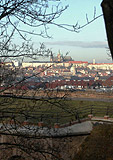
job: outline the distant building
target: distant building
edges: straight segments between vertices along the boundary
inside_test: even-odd
[[[86,61],[69,61],[69,64],[71,64],[76,67],[87,67],[88,66],[88,62]]]
[[[13,65],[16,67],[20,66],[19,65],[19,62],[17,61],[12,61]]]
[[[50,61],[53,62],[63,62],[72,61],[74,60],[70,57],[72,56],[64,56],[60,54],[60,51],[57,55],[57,56],[54,57],[51,53]]]
[[[95,64],[96,63],[94,58],[93,60],[93,64]]]
[[[70,68],[70,70],[73,76],[77,73],[76,72],[74,65]]]
[[[96,69],[109,70],[113,70],[113,63],[89,63],[87,67],[90,69]]]

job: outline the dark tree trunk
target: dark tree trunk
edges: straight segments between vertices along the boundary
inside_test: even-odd
[[[103,0],[101,4],[103,12],[105,24],[107,36],[108,42],[109,47],[111,52],[112,58],[113,60],[113,0]]]

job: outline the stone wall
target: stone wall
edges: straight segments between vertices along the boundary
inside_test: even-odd
[[[0,137],[0,159],[3,160],[35,160],[33,159],[40,160],[45,160],[45,158],[48,160],[58,160],[62,159],[67,160],[72,160],[72,157],[73,159],[75,153],[79,151],[80,146],[83,142],[87,136],[86,135],[82,136],[70,136],[55,138],[48,138],[30,137],[26,137],[26,135],[22,136],[10,135],[5,135],[1,134]]]

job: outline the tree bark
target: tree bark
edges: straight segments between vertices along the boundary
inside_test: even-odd
[[[113,0],[103,0],[101,4],[104,18],[106,30],[107,35],[108,43],[112,58],[113,60]]]

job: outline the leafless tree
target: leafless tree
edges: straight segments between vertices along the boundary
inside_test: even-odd
[[[38,49],[33,50],[33,44],[30,44],[31,37],[28,35],[32,35],[45,37],[49,37],[49,36],[47,32],[47,25],[52,23],[54,20],[58,18],[67,7],[67,6],[63,8],[58,5],[51,5],[52,2],[49,1],[41,1],[37,0],[33,1],[29,0],[2,0],[0,3],[0,52],[0,56],[2,60],[3,61],[9,58],[29,57],[36,58],[37,55],[41,55],[45,54],[47,55],[49,54],[49,50],[45,50],[44,46],[43,45]],[[18,41],[20,36],[22,43],[14,43],[17,39]],[[38,30],[42,30],[39,32],[38,34]]]
[[[59,149],[58,144],[57,147],[52,145],[51,135],[50,128],[56,121],[58,124],[62,112],[69,113],[69,116],[73,114],[74,117],[76,117],[74,112],[69,110],[65,108],[65,103],[61,100],[65,99],[66,94],[59,98],[58,93],[52,93],[53,99],[48,91],[46,93],[47,98],[42,98],[36,99],[36,97],[39,90],[38,86],[35,91],[28,93],[24,90],[20,89],[29,78],[40,75],[40,73],[47,69],[49,67],[46,67],[37,73],[35,73],[26,78],[24,75],[25,72],[26,71],[18,67],[13,67],[13,68],[6,64],[6,62],[14,60],[18,60],[22,62],[26,58],[36,59],[40,56],[47,56],[51,55],[51,50],[46,48],[44,44],[41,44],[40,47],[35,49],[32,43],[32,36],[41,36],[45,38],[49,38],[48,29],[48,25],[55,25],[62,28],[70,31],[77,32],[78,28],[77,24],[73,25],[63,24],[58,24],[54,21],[66,10],[68,6],[62,7],[59,0],[1,0],[0,3],[0,56],[1,60],[0,71],[0,83],[1,87],[0,94],[0,113],[1,135],[3,135],[0,140],[1,158],[5,160],[10,156],[12,152],[16,149],[19,154],[18,156],[12,156],[12,159],[23,159],[20,155],[22,153],[24,157],[26,157],[29,159],[41,159],[39,160],[48,159],[63,159],[60,155],[61,150],[63,146]],[[36,124],[43,121],[47,123],[46,130],[45,134],[49,134],[46,136],[39,133],[45,131]],[[21,75],[21,79],[17,80],[19,75]],[[29,95],[33,94],[30,100]],[[7,95],[4,94],[7,90]],[[56,108],[58,109],[57,114],[56,112]],[[25,97],[26,93],[28,97]],[[4,138],[4,133],[6,135]]]
[[[21,153],[29,159],[31,158],[35,160],[38,159],[42,160],[47,159],[61,160],[66,158],[61,156],[62,148],[66,145],[63,142],[61,146],[53,144],[50,137],[53,132],[50,132],[50,128],[54,122],[59,122],[59,118],[62,118],[62,113],[68,113],[70,117],[74,116],[75,120],[78,115],[76,115],[77,111],[66,109],[66,103],[61,99],[65,99],[65,93],[59,100],[58,94],[53,92],[52,95],[55,94],[52,99],[50,94],[47,90],[46,94],[47,98],[43,98],[35,99],[38,88],[32,94],[32,99],[24,97],[24,92],[20,89],[15,90],[14,87],[15,94],[9,95],[4,95],[3,92],[7,90],[10,91],[11,88],[19,85],[20,88],[22,87],[25,82],[29,77],[25,78],[23,73],[26,72],[19,68],[11,68],[4,63],[10,60],[18,60],[22,61],[26,58],[32,58],[37,59],[38,56],[47,56],[51,55],[51,50],[46,48],[42,43],[39,48],[35,49],[32,43],[32,36],[41,36],[45,38],[49,38],[48,29],[49,25],[55,25],[59,27],[73,32],[77,32],[81,29],[89,24],[102,15],[96,17],[96,10],[94,10],[94,18],[90,21],[86,15],[87,22],[82,27],[77,23],[73,25],[67,24],[58,24],[54,21],[67,9],[68,6],[63,7],[59,4],[60,0],[1,0],[0,3],[0,56],[1,60],[0,73],[0,83],[3,88],[0,92],[1,99],[0,100],[0,106],[1,136],[1,141],[0,145],[2,160],[4,157],[4,160],[8,158],[4,153],[8,152],[11,148],[10,155],[13,149],[16,148],[16,153],[20,152],[18,157],[12,157],[12,159],[18,159],[23,157],[19,157]],[[38,122],[46,121],[48,125],[45,132],[46,136],[41,133],[45,131],[39,126],[36,126],[38,119]],[[30,77],[36,76],[48,68],[44,68],[43,70],[35,74],[32,74]],[[20,73],[22,78],[18,80],[16,79]],[[56,114],[56,108],[60,111]],[[5,133],[7,138],[3,138]],[[42,107],[44,107],[43,112],[42,111]],[[20,42],[14,43],[19,40]]]
[[[59,2],[61,1],[59,0],[41,0],[43,1],[37,0],[8,0],[1,0],[0,5],[0,56],[2,60],[3,61],[11,57],[12,58],[26,57],[30,57],[35,58],[40,55],[46,55],[50,54],[50,51],[46,49],[43,45],[38,49],[33,50],[33,44],[30,44],[31,38],[30,34],[31,35],[40,36],[49,38],[48,29],[49,25],[55,25],[62,28],[72,32],[77,32],[84,27],[89,24],[93,21],[101,16],[96,16],[96,9],[94,9],[94,16],[93,20],[89,20],[87,16],[86,15],[87,21],[87,23],[81,26],[77,23],[72,25],[68,24],[59,24],[54,21],[69,7],[67,6],[62,7]],[[13,43],[19,39],[20,36],[21,38],[22,43]]]

